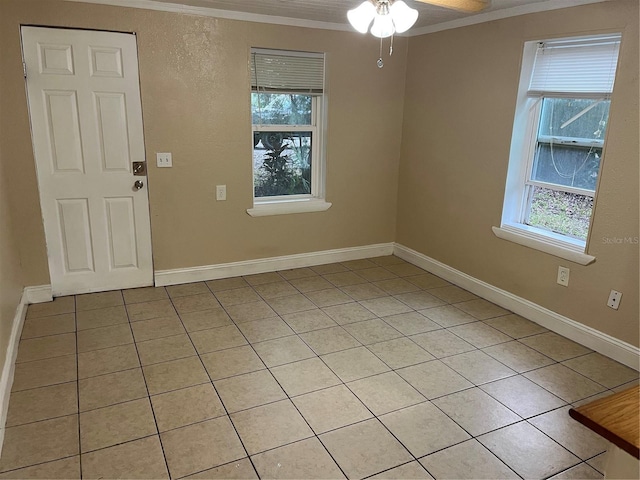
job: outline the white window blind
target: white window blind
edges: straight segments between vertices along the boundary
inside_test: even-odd
[[[324,76],[324,54],[318,53],[290,52],[273,50],[251,49],[251,85],[253,91],[277,91],[319,94],[323,92]]]
[[[539,95],[544,93],[575,94],[591,93],[609,95],[613,90],[621,36],[617,34],[604,37],[594,37],[577,40],[566,39],[541,42],[536,53],[533,71],[528,94],[533,95]]]

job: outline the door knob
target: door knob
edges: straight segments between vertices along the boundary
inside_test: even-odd
[[[143,189],[144,184],[141,180],[136,180],[134,183],[133,188],[136,190],[140,190],[142,187]]]

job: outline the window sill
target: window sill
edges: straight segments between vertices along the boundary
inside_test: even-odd
[[[247,213],[253,217],[305,213],[326,211],[333,205],[327,202],[323,199],[317,199],[301,199],[255,203],[253,208],[247,209]]]
[[[581,265],[588,265],[592,263],[597,259],[594,256],[588,255],[578,250],[585,247],[578,241],[575,243],[536,232],[532,229],[527,229],[527,226],[505,224],[500,227],[492,227],[493,233],[499,238],[509,241],[534,249],[568,260]]]

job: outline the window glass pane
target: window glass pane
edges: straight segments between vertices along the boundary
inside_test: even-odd
[[[538,133],[538,141],[531,178],[534,180],[595,191],[609,112],[609,100],[558,98],[545,98],[543,102]]]
[[[593,147],[574,147],[563,145],[539,143],[537,149],[532,172],[532,180],[588,190],[595,191],[600,164],[602,149]]]
[[[285,131],[275,132],[264,132],[256,131],[253,138],[254,147],[253,153],[254,171],[254,197],[264,197],[286,195],[311,194],[311,159],[312,132],[289,132]]]
[[[610,101],[606,100],[559,98],[544,98],[538,135],[562,138],[569,137],[575,139],[579,138],[604,141],[606,128],[608,122]]]
[[[312,125],[312,95],[307,95],[280,93],[251,93],[252,115],[252,123],[255,125]]]
[[[564,192],[560,192],[535,186],[532,193],[529,215],[525,222],[526,224],[584,240],[586,240],[589,227],[589,223],[593,208],[593,197]]]

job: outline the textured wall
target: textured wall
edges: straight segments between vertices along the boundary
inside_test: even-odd
[[[606,238],[639,237],[638,56],[638,1],[620,0],[517,17],[411,38],[409,46],[399,191],[399,203],[396,241],[475,277],[634,345],[639,345],[638,244],[608,244]],[[531,40],[620,30],[624,34],[618,73],[612,101],[607,143],[588,253],[598,258],[593,265],[581,266],[553,256],[496,238],[490,228],[500,224],[523,43]],[[566,288],[555,284],[558,265],[571,267],[570,286]],[[618,312],[605,307],[610,289],[624,292]]]
[[[638,2],[621,0],[513,18],[396,41],[395,54],[381,71],[376,68],[377,44],[370,36],[50,0],[2,0],[0,7],[0,88],[5,115],[0,115],[0,141],[26,285],[49,283],[46,255],[20,59],[19,30],[20,23],[137,32],[149,180],[155,269],[170,269],[385,242],[395,240],[483,280],[630,343],[638,345],[638,245],[605,243],[602,239],[638,236]],[[610,31],[624,31],[620,68],[612,105],[607,148],[589,251],[598,261],[586,267],[571,264],[571,285],[567,288],[555,285],[557,266],[567,261],[495,238],[490,226],[499,226],[523,42],[541,38]],[[334,206],[326,212],[251,219],[244,211],[252,204],[251,156],[247,57],[251,46],[328,52],[329,109],[327,198]],[[173,151],[175,167],[157,170],[152,164],[157,151]],[[625,293],[619,312],[608,309],[604,303],[611,287]],[[228,202],[214,202],[215,184],[227,184]]]
[[[146,151],[149,162],[149,185],[154,263],[156,270],[180,268],[394,241],[405,66],[407,39],[397,39],[394,54],[382,71],[375,66],[379,44],[369,35],[244,22],[153,11],[48,0],[2,0],[0,39],[3,49],[0,77],[3,92],[12,92],[6,103],[13,115],[0,118],[4,129],[0,140],[7,148],[8,174],[12,180],[11,193],[19,215],[17,225],[27,285],[49,284],[44,235],[42,226],[21,66],[19,24],[29,24],[137,32]],[[334,205],[326,212],[254,218],[245,213],[252,205],[251,135],[248,58],[251,46],[324,52],[328,53],[327,88],[328,93],[327,200]],[[155,152],[173,152],[173,169],[156,169]],[[215,202],[215,184],[227,184],[228,201]]]
[[[8,197],[8,181],[2,166],[3,151],[0,143],[0,372],[3,368],[7,349],[16,310],[23,290],[22,273],[19,260],[19,252],[11,215],[11,209]],[[0,112],[3,112],[2,100],[0,98]]]

